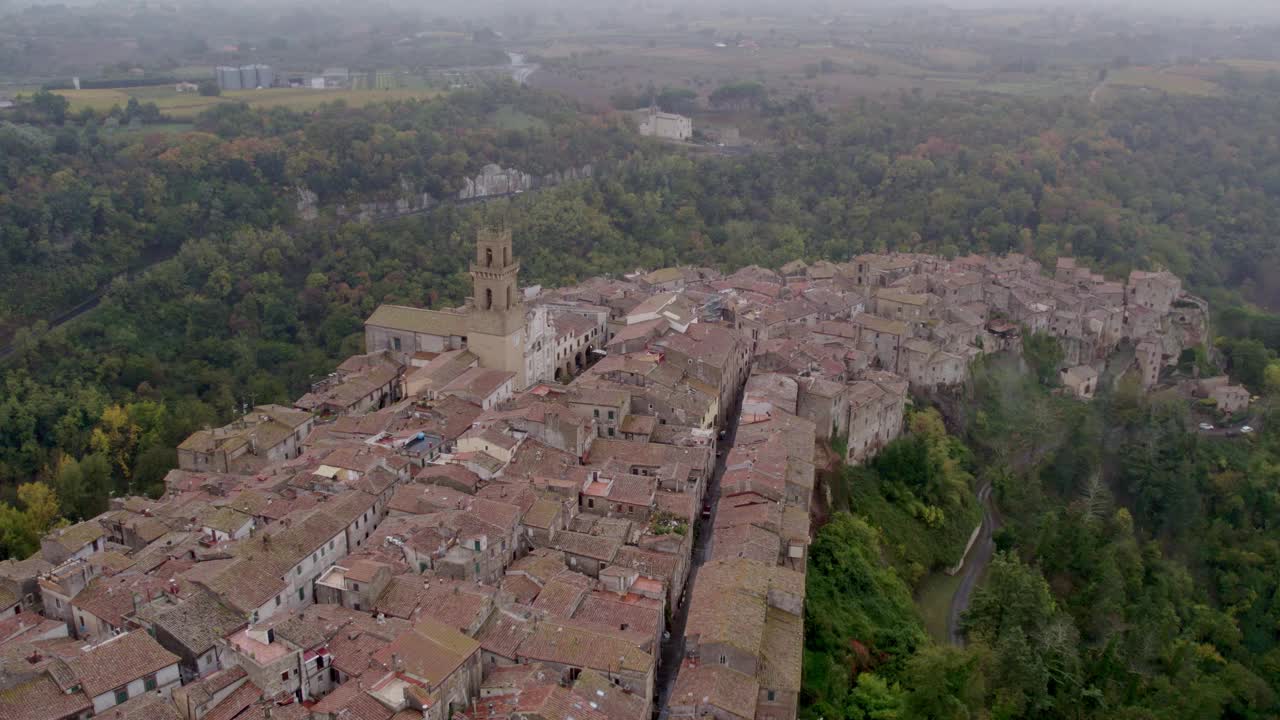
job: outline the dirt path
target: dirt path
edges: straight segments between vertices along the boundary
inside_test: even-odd
[[[993,557],[994,551],[993,534],[1000,526],[1000,521],[991,496],[992,486],[988,480],[978,491],[977,495],[983,510],[982,529],[961,572],[961,581],[953,596],[947,618],[947,633],[952,645],[963,646],[965,641],[963,633],[960,627],[962,617],[969,607],[973,591]]]

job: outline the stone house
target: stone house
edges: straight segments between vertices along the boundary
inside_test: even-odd
[[[1060,370],[1060,381],[1067,392],[1078,399],[1087,400],[1093,399],[1097,388],[1098,374],[1096,370],[1086,365],[1083,365]]]
[[[1247,389],[1239,385],[1226,385],[1213,388],[1208,396],[1216,402],[1218,411],[1224,415],[1234,415],[1248,409],[1251,396]]]
[[[241,419],[221,428],[196,431],[178,446],[179,467],[184,470],[229,473],[245,471],[268,463],[296,458],[300,454],[303,442],[315,425],[311,413],[275,405],[264,405],[256,407]]]
[[[107,639],[66,663],[84,693],[92,700],[93,714],[102,714],[112,708],[142,694],[156,692],[168,697],[174,688],[180,685],[179,658],[166,650],[144,631],[136,630]]]

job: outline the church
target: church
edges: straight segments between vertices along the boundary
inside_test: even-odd
[[[515,373],[516,391],[554,379],[555,332],[544,306],[526,306],[518,285],[519,262],[513,257],[511,229],[482,228],[477,234],[476,255],[470,267],[474,293],[463,306],[444,310],[433,310],[397,305],[381,305],[365,322],[365,352],[389,351],[404,364],[411,364],[416,353],[436,353],[465,348],[477,356],[482,367]]]

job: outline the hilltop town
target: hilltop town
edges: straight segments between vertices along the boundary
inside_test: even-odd
[[[891,254],[722,274],[705,268],[667,268],[556,289],[522,288],[510,230],[481,230],[471,268],[474,295],[461,307],[439,310],[384,304],[365,321],[365,353],[346,360],[290,406],[260,405],[225,427],[202,429],[183,442],[162,498],[116,497],[107,513],[48,534],[37,556],[0,565],[0,717],[29,720],[73,718],[293,719],[647,720],[657,709],[670,718],[794,719],[801,686],[806,565],[822,447],[839,438],[849,464],[863,463],[902,433],[909,405],[962,388],[975,361],[994,352],[1020,353],[1025,333],[1052,335],[1064,350],[1059,375],[1064,392],[1088,401],[1102,384],[1132,371],[1147,390],[1162,383],[1162,372],[1208,336],[1208,307],[1169,272],[1134,272],[1118,283],[1063,257],[1048,274],[1033,258]],[[1223,403],[1238,403],[1240,387],[1213,387]]]

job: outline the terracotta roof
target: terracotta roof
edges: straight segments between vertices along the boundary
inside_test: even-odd
[[[516,660],[519,646],[533,631],[534,623],[530,620],[522,618],[506,611],[502,610],[494,613],[477,634],[476,639],[484,650],[507,659]]]
[[[195,656],[200,656],[215,645],[217,641],[231,634],[245,624],[243,616],[225,606],[211,593],[201,590],[179,604],[160,607],[143,613],[151,619],[154,624],[172,636]]]
[[[368,325],[423,334],[447,336],[452,335],[463,336],[467,334],[467,317],[465,313],[433,311],[406,306],[385,304],[378,307],[375,311],[364,323]]]
[[[642,673],[648,673],[654,666],[654,657],[626,640],[614,635],[608,635],[569,625],[547,622],[539,622],[530,635],[520,644],[518,652],[522,658],[562,664],[582,668],[589,668],[604,672],[617,672],[621,670]]]
[[[246,671],[238,665],[215,672],[186,685],[184,689],[194,705],[202,705],[208,702],[219,692],[228,687],[247,675]]]
[[[505,575],[501,582],[500,586],[503,591],[509,593],[518,603],[527,604],[533,602],[540,592],[542,587],[526,576],[522,575]]]
[[[564,531],[556,534],[554,540],[555,549],[571,554],[611,563],[622,545],[621,541],[570,531]]]
[[[544,585],[533,604],[534,608],[545,612],[552,617],[567,619],[572,616],[587,593],[585,589],[579,585],[558,579],[553,579]]]
[[[48,674],[41,674],[37,678],[0,691],[0,716],[6,720],[58,720],[69,717],[78,717],[80,713],[92,710],[92,701],[84,692],[65,693]]]
[[[804,632],[801,618],[779,609],[770,607],[767,614],[763,642],[760,655],[761,665],[758,671],[759,684],[766,689],[799,692],[802,672]]]
[[[649,704],[639,695],[626,692],[616,686],[603,675],[593,670],[587,669],[580,673],[572,688],[574,694],[579,695],[594,703],[611,720],[648,720],[650,713]]]
[[[170,699],[153,693],[146,693],[134,697],[123,703],[112,707],[99,715],[110,720],[183,720],[183,717]]]
[[[739,718],[753,719],[755,715],[759,691],[759,685],[755,678],[723,666],[709,664],[694,667],[687,665],[681,667],[670,701],[672,705],[693,707],[710,706],[726,711]]]
[[[343,718],[343,720],[388,720],[394,713],[364,691],[357,682],[350,680],[335,689],[310,708],[313,715],[326,715]]]
[[[205,714],[202,720],[231,720],[237,717],[248,707],[262,698],[262,691],[251,681],[247,681],[232,692]]]
[[[89,520],[53,532],[46,536],[46,540],[52,541],[65,549],[73,552],[103,536],[105,532],[99,523]]]
[[[537,717],[543,720],[611,720],[607,715],[592,706],[592,701],[557,685],[547,684],[526,689],[521,692],[516,704],[517,717]]]
[[[425,618],[418,621],[411,631],[400,635],[390,644],[375,654],[374,660],[391,669],[393,656],[397,656],[405,673],[412,675],[426,682],[433,688],[439,687],[447,679],[474,654],[479,652],[481,645],[456,629],[431,619]]]
[[[68,664],[79,680],[86,694],[94,697],[177,663],[179,658],[162,647],[146,631],[136,630],[111,639],[91,649],[82,656],[70,660]]]

